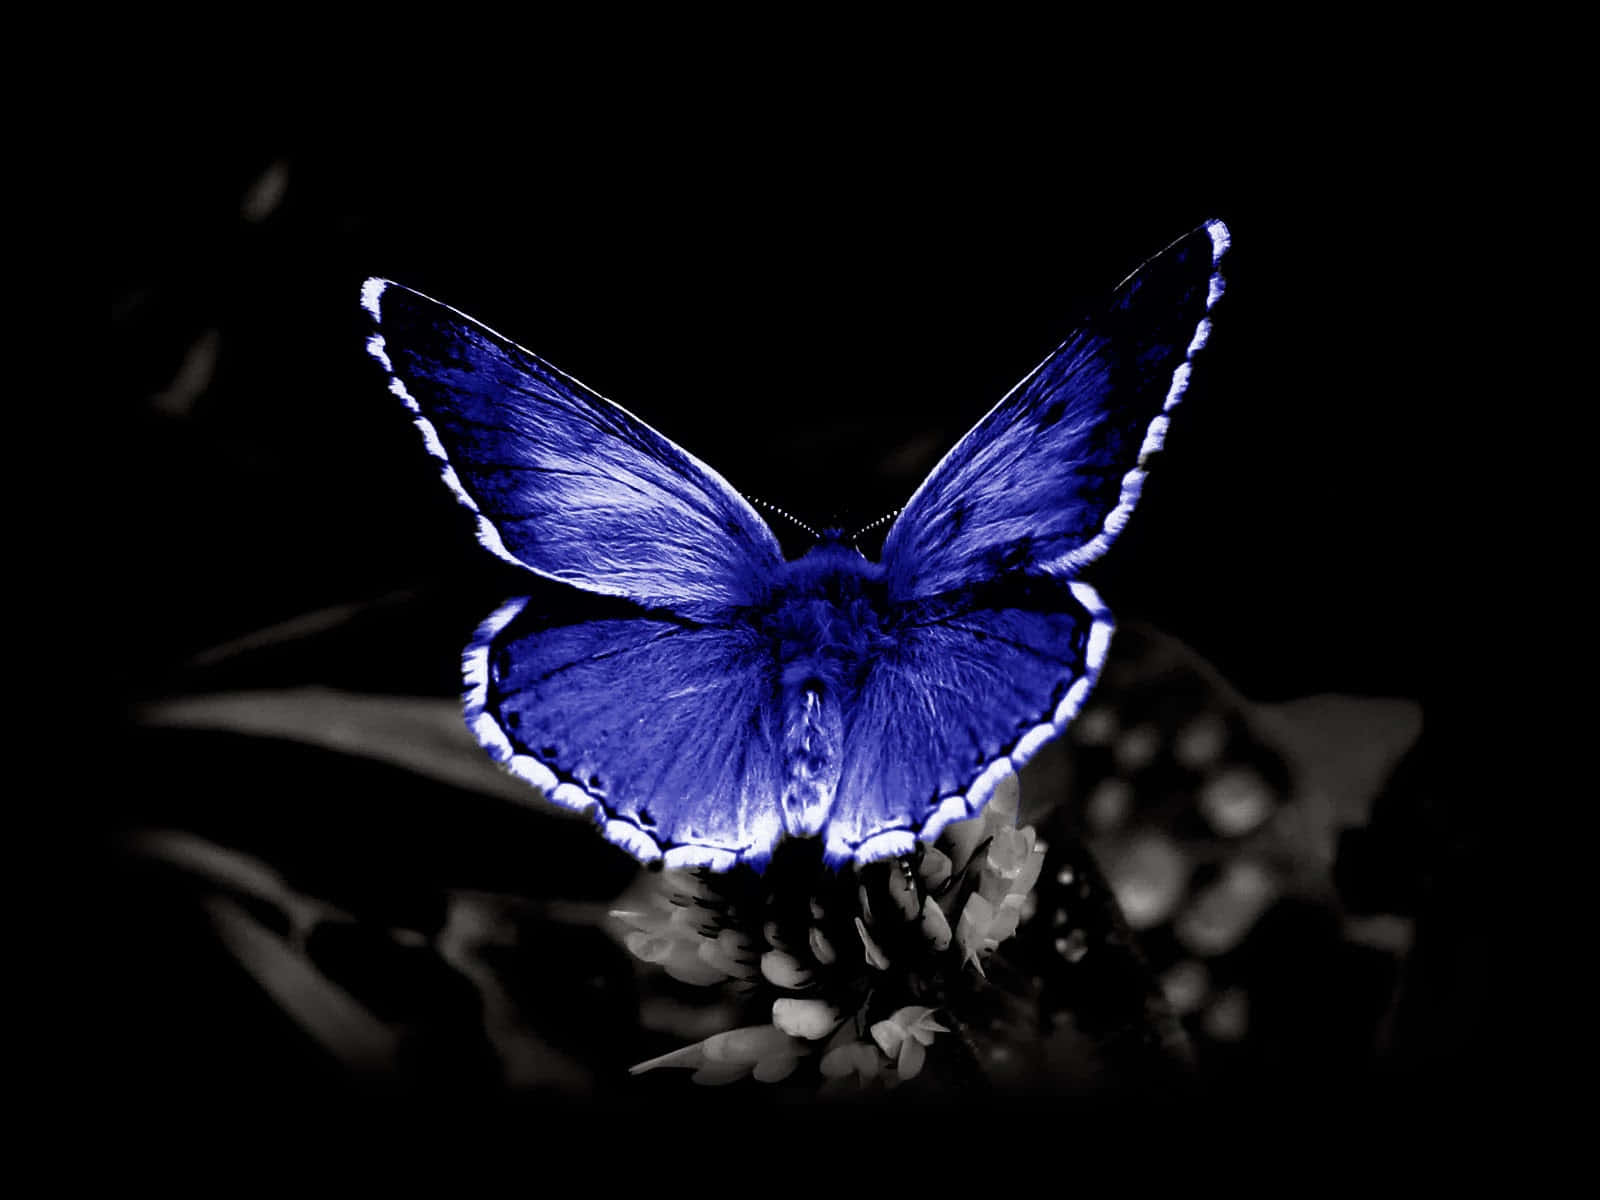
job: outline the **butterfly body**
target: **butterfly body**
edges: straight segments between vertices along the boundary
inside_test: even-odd
[[[464,315],[385,280],[368,280],[362,301],[379,329],[367,341],[489,549],[511,563],[589,594],[577,611],[551,612],[526,597],[508,603],[481,626],[464,656],[467,722],[490,755],[559,804],[592,815],[607,838],[642,860],[725,869],[740,862],[762,867],[780,837],[820,837],[833,864],[902,855],[983,807],[997,782],[1066,728],[1096,679],[1112,630],[1111,616],[1079,571],[1107,548],[1128,517],[1209,329],[1228,231],[1215,221],[1179,241],[1123,284],[1108,311],[1086,324],[1010,393],[936,467],[891,527],[876,562],[834,532],[791,561],[753,508],[721,476],[630,414]]]
[[[810,674],[834,687],[847,690],[861,663],[885,643],[885,627],[892,619],[882,567],[848,546],[824,540],[801,557],[785,564],[769,606],[752,618],[771,634],[786,682],[798,682]]]

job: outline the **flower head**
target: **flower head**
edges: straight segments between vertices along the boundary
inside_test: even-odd
[[[1014,777],[1002,783],[982,815],[949,827],[938,843],[896,860],[830,871],[813,841],[784,843],[763,876],[741,867],[724,874],[690,870],[644,874],[625,908],[615,911],[625,946],[643,963],[729,1002],[750,1022],[641,1063],[635,1073],[666,1067],[690,1068],[697,1082],[808,1080],[832,1092],[926,1080],[929,1066],[970,1053],[959,1033],[965,1020],[981,1019],[985,959],[1017,931],[1046,851],[1032,827],[1016,828],[1018,790]]]

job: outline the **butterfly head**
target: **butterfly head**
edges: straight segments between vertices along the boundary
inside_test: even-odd
[[[823,529],[819,534],[816,545],[818,547],[826,546],[839,547],[859,552],[848,530],[840,527],[829,527]]]
[[[873,580],[881,576],[881,568],[863,553],[844,529],[827,529],[822,532],[814,543],[790,565],[797,567],[803,564],[808,572],[842,570],[851,575],[865,574]]]

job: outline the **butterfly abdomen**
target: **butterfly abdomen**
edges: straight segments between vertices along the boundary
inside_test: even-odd
[[[833,804],[842,767],[843,728],[842,709],[837,696],[830,694],[819,681],[811,680],[797,687],[785,687],[783,698],[784,717],[781,811],[785,832],[794,837],[814,836],[822,830]]]
[[[887,597],[880,568],[849,547],[825,541],[804,557],[786,565],[783,580],[772,601],[765,623],[779,669],[778,700],[783,716],[781,776],[784,782],[781,806],[785,831],[791,836],[813,836],[821,831],[832,809],[843,764],[844,713],[848,711],[875,656],[882,653],[891,635],[886,628]]]

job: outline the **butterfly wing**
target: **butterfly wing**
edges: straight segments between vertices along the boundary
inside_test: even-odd
[[[559,601],[513,600],[481,626],[464,655],[467,723],[490,755],[563,806],[592,814],[607,838],[642,860],[725,869],[738,860],[761,862],[780,834],[771,652],[731,610],[757,602],[783,562],[777,541],[755,511],[714,471],[625,411],[474,320],[407,288],[375,278],[364,285],[362,302],[376,324],[367,349],[390,375],[390,389],[407,405],[454,493],[477,517],[481,542],[508,562],[596,594],[562,613]]]
[[[1170,414],[1187,388],[1192,360],[1210,334],[1209,313],[1223,291],[1220,263],[1230,239],[1225,225],[1214,220],[1180,239],[1123,282],[1108,310],[1074,334],[994,407],[940,462],[911,499],[886,538],[882,555],[893,601],[902,602],[943,593],[1013,571],[1038,571],[1068,578],[1103,553],[1121,530],[1140,495],[1148,457],[1161,447]]]
[[[828,820],[826,853],[830,862],[865,861],[909,853],[916,840],[933,841],[946,824],[976,815],[1004,776],[1020,768],[1076,715],[1097,676],[1111,638],[1111,618],[1092,588],[1082,582],[1036,577],[1012,579],[925,605],[897,626],[894,642],[880,652],[853,706],[845,737],[839,800]]]
[[[900,636],[871,672],[848,722],[840,797],[828,825],[828,855],[833,862],[906,854],[917,839],[931,841],[947,823],[976,814],[1004,776],[1019,768],[1073,719],[1099,675],[1113,632],[1112,617],[1091,585],[1072,577],[1114,540],[1139,497],[1148,456],[1161,446],[1170,413],[1187,388],[1191,361],[1210,335],[1209,313],[1223,291],[1219,265],[1230,240],[1225,225],[1214,221],[1181,239],[1123,283],[1107,312],[1072,336],[979,422],[930,474],[889,532],[882,559]]]
[[[684,612],[709,612],[754,601],[782,559],[776,538],[753,509],[714,471],[630,414],[473,319],[412,290],[376,278],[363,286],[362,301],[376,325],[367,349],[390,375],[390,389],[410,408],[451,489],[478,518],[480,540],[493,552],[515,565],[587,590]]]
[[[738,861],[762,863],[781,833],[776,681],[770,647],[747,625],[702,625],[621,602],[593,600],[584,620],[555,620],[533,610],[524,597],[505,606],[480,628],[465,656],[468,722],[491,755],[564,807],[591,814],[609,840],[646,862],[663,858],[668,867],[704,866],[723,871]]]

